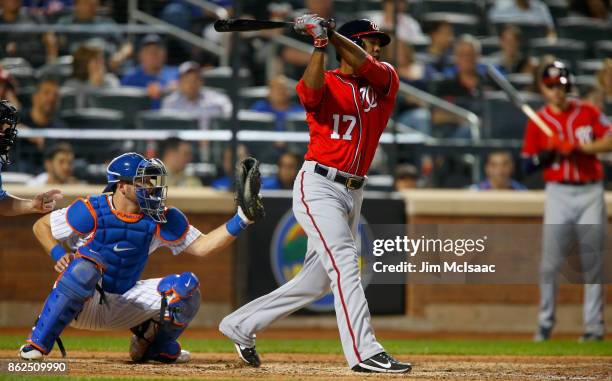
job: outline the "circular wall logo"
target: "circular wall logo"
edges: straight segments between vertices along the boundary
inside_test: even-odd
[[[280,286],[292,279],[302,268],[307,249],[307,235],[299,224],[295,218],[290,208],[279,221],[274,231],[271,243],[270,257],[270,261],[272,269],[276,282]],[[366,288],[371,276],[370,271],[363,271],[372,267],[363,265],[372,261],[372,250],[370,250],[372,242],[372,233],[368,227],[365,218],[361,216],[359,224],[357,237],[356,241],[357,245],[357,250],[360,255],[358,263],[361,270],[361,279],[364,290]],[[334,311],[334,298],[331,292],[304,308],[314,311]]]

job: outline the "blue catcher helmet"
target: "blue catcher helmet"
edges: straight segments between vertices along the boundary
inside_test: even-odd
[[[108,183],[103,192],[115,191],[117,182],[124,181],[134,185],[137,200],[141,210],[145,214],[151,217],[154,221],[163,223],[166,222],[165,214],[167,193],[166,177],[167,173],[165,166],[159,159],[148,159],[141,155],[133,152],[120,155],[111,161],[107,168],[107,181]]]

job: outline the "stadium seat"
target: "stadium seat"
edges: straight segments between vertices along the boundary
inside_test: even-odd
[[[604,106],[604,110],[605,114],[609,117],[612,117],[612,101],[610,102],[605,102]]]
[[[557,28],[560,37],[579,40],[591,45],[597,41],[604,40],[609,40],[612,35],[612,27],[610,23],[595,20],[591,18],[579,17],[568,17],[559,20]]]
[[[35,87],[38,81],[35,72],[31,67],[23,66],[17,66],[19,67],[14,67],[7,69],[9,72],[17,82],[20,89],[28,87]]]
[[[18,93],[17,92],[17,97],[20,103],[23,110],[29,109],[31,107],[32,103],[32,94],[36,91],[36,87],[32,86],[27,86],[29,87],[20,87]]]
[[[145,89],[136,87],[119,87],[117,88],[106,88],[97,90],[88,94],[88,103],[91,107],[100,108],[112,109],[120,111],[125,115],[125,125],[130,127],[134,125],[136,115],[141,111],[151,109],[151,100],[147,94]]]
[[[46,64],[40,67],[37,71],[37,78],[48,76],[50,76],[58,79],[62,84],[68,79],[72,76],[73,68],[72,64],[73,58],[71,55],[58,57],[53,63]]]
[[[532,85],[533,83],[533,75],[529,73],[516,73],[507,75],[508,80],[515,88],[520,89],[525,89]]]
[[[9,70],[24,67],[29,68],[33,67],[31,65],[25,58],[21,57],[7,57],[0,59],[0,67],[1,67],[6,70]]]
[[[577,67],[577,62],[585,58],[587,50],[587,46],[584,42],[570,39],[558,39],[552,42],[545,38],[538,39],[534,39],[530,41],[529,48],[531,55],[538,57],[549,54],[566,61],[570,64],[573,70]]]
[[[593,59],[580,61],[577,64],[576,74],[583,75],[595,75],[603,66],[603,61],[600,59]]]
[[[598,41],[594,43],[594,54],[596,58],[605,59],[603,58],[608,58],[612,57],[612,41]]]
[[[119,129],[124,128],[123,119],[123,113],[116,110],[92,108],[81,108],[83,109],[66,110],[61,113],[61,117],[66,124],[71,128],[86,129]],[[108,159],[108,153],[118,150],[127,142],[122,140],[78,139],[69,140],[73,147],[75,152],[75,157],[86,160],[90,163],[98,163]]]
[[[423,14],[423,22],[429,22],[448,21],[453,27],[455,36],[459,36],[463,34],[480,35],[480,25],[479,18],[475,16],[457,13],[437,12]]]
[[[238,121],[240,130],[252,130],[271,131],[275,131],[275,115],[271,113],[265,113],[246,110],[238,110]],[[211,121],[211,129],[224,129],[231,130],[232,128],[231,119],[227,118],[213,118]]]
[[[503,92],[486,92],[484,98],[484,137],[495,139],[522,139],[524,134],[524,130],[527,120],[526,116],[514,105],[508,99],[507,95]],[[536,95],[528,93],[522,93],[523,96],[532,107],[536,110],[543,105],[543,101]]]
[[[355,12],[364,11],[381,11],[381,4],[380,0],[364,0],[356,2],[353,0],[334,0],[333,4],[334,12],[352,17]]]
[[[568,0],[544,0],[554,20],[557,21],[567,16],[568,12]]]
[[[424,13],[440,12],[465,14],[475,16],[479,18],[483,16],[483,10],[478,2],[467,0],[423,0],[423,9]]]
[[[479,40],[481,47],[482,51],[481,52],[482,56],[487,56],[497,52],[500,50],[500,46],[499,37],[495,36],[491,36]]]
[[[229,91],[233,83],[231,67],[224,66],[218,67],[206,71],[201,75],[205,86],[215,87]],[[249,70],[243,67],[239,72],[239,77],[237,85],[239,89],[245,88],[251,86],[251,78]]]
[[[589,75],[578,75],[574,77],[574,82],[578,89],[581,94],[583,94],[593,87],[597,85],[597,80],[595,76]]]
[[[301,132],[308,132],[308,126],[306,122],[306,118],[305,113],[296,113],[287,115],[286,124],[288,131]]]
[[[82,129],[121,129],[125,127],[124,120],[124,113],[118,110],[98,108],[82,108],[80,109],[65,110],[61,112],[61,119],[67,124],[69,128]]]
[[[542,24],[521,22],[514,22],[510,23],[506,22],[502,22],[498,23],[494,23],[491,25],[492,29],[492,33],[499,36],[501,32],[508,23],[515,26],[521,30],[521,34],[524,44],[531,39],[537,38],[541,38],[546,37],[548,32],[548,28],[546,24]]]
[[[253,87],[244,88],[239,90],[239,103],[238,107],[241,109],[249,109],[256,101],[264,99],[269,95],[269,91],[267,86],[257,86]]]
[[[76,94],[75,90],[71,88],[61,87],[60,90],[60,109],[69,110],[77,108]]]
[[[199,121],[197,115],[185,112],[165,110],[149,110],[139,112],[136,119],[136,126],[138,129],[157,130],[164,130],[168,129],[179,130],[195,130],[199,129]]]

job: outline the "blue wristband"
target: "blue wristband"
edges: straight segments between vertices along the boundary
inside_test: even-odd
[[[66,252],[61,244],[56,244],[51,250],[50,254],[54,261],[56,262],[63,257],[66,253]]]
[[[227,221],[226,226],[227,231],[233,236],[237,236],[241,231],[248,227],[248,224],[243,221],[238,214],[235,214],[231,219]]]

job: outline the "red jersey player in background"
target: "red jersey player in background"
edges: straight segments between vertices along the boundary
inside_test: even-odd
[[[604,200],[604,173],[602,164],[595,154],[612,151],[612,126],[595,106],[567,97],[572,85],[572,75],[563,63],[557,61],[545,67],[540,76],[540,91],[548,104],[538,111],[539,116],[550,126],[555,136],[549,137],[529,121],[526,129],[522,154],[525,167],[528,173],[541,168],[546,182],[546,196],[542,253],[540,272],[540,303],[539,326],[534,339],[538,341],[548,340],[555,322],[555,299],[558,286],[557,276],[572,244],[573,236],[577,238],[584,283],[584,308],[583,315],[585,331],[580,341],[600,341],[604,335],[602,273],[603,269],[604,241],[607,219]]]
[[[313,36],[315,48],[304,74],[297,86],[297,93],[306,110],[310,134],[310,140],[304,164],[297,176],[293,191],[293,213],[308,237],[307,252],[302,269],[294,278],[276,290],[249,303],[223,319],[219,330],[234,341],[239,356],[251,366],[260,366],[260,360],[255,349],[255,333],[265,328],[277,320],[319,299],[332,289],[338,326],[344,353],[351,370],[363,372],[403,373],[411,370],[411,365],[399,362],[387,354],[374,336],[367,302],[361,283],[356,238],[366,176],[381,135],[387,124],[393,108],[399,85],[398,75],[390,64],[378,61],[381,49],[390,42],[390,37],[369,20],[354,20],[345,24],[336,32],[325,27],[323,18],[314,15],[303,15],[296,20],[295,31]],[[340,67],[335,70],[325,71],[325,48],[329,41],[333,44],[340,61]]]

